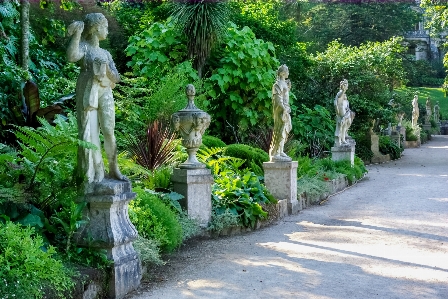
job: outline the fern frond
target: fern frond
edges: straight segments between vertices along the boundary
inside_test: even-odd
[[[5,18],[14,18],[19,17],[19,11],[14,7],[13,3],[15,3],[17,6],[17,1],[4,1],[0,3],[0,16],[2,19]]]
[[[18,53],[18,38],[14,36],[10,36],[7,43],[4,46],[4,47],[12,58],[13,57]]]

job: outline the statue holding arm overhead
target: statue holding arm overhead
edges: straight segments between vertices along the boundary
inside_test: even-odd
[[[81,69],[76,86],[76,104],[79,139],[92,143],[97,146],[97,150],[87,149],[80,147],[78,151],[78,167],[79,175],[89,183],[94,182],[101,182],[105,176],[99,134],[101,129],[104,139],[104,147],[109,164],[109,176],[114,179],[121,180],[127,180],[120,172],[118,167],[116,142],[114,134],[115,120],[115,111],[112,90],[116,83],[120,81],[120,77],[110,53],[99,46],[99,41],[106,39],[108,32],[108,21],[102,13],[88,13],[83,21],[76,21],[69,25],[68,34],[71,38],[67,51],[67,59],[71,62],[78,62]]]

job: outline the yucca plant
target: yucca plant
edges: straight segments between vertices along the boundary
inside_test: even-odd
[[[171,128],[168,121],[162,121],[156,120],[148,125],[145,136],[135,136],[127,134],[122,135],[126,146],[126,150],[131,154],[133,159],[140,165],[150,170],[153,170],[161,166],[175,162],[175,150],[180,141],[177,139],[177,135]]]
[[[193,66],[198,72],[199,79],[202,77],[202,70],[205,63],[211,52],[212,47],[223,38],[226,32],[229,13],[228,5],[226,0],[172,0],[171,12],[171,16],[175,25],[187,38],[187,47],[189,56],[193,61]]]

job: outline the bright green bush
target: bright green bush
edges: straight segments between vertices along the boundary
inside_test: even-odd
[[[43,249],[44,243],[40,235],[36,235],[33,228],[24,228],[9,221],[5,223],[0,222],[0,290],[1,298],[42,298],[46,295],[51,295],[55,298],[65,298],[70,290],[74,287],[74,283],[70,277],[72,273],[58,260],[54,258],[56,252],[54,247],[50,246],[44,251]]]
[[[134,190],[137,194],[137,198],[129,204],[129,215],[132,222],[141,236],[145,238],[154,240],[159,243],[163,251],[171,252],[180,246],[182,242],[182,228],[178,220],[176,213],[168,206],[163,202],[158,194],[150,193],[140,188],[135,188]]]
[[[279,62],[275,57],[274,46],[270,43],[256,38],[250,28],[246,27],[240,30],[231,22],[225,44],[225,48],[218,51],[213,58],[218,61],[211,77],[205,83],[210,86],[208,93],[212,98],[210,110],[214,117],[213,128],[215,135],[224,136],[227,121],[233,126],[239,126],[244,130],[258,123],[269,120],[271,116],[271,90],[275,77],[275,72],[279,66]]]
[[[253,227],[257,220],[267,218],[267,213],[262,208],[261,203],[269,204],[277,202],[264,185],[260,181],[259,177],[251,171],[246,169],[240,170],[245,161],[241,159],[221,154],[226,150],[222,148],[207,148],[198,152],[198,159],[205,164],[211,169],[214,176],[214,184],[212,188],[212,208],[213,216],[210,229],[217,230],[222,230],[226,225],[233,226],[236,218],[239,224],[244,226]]]
[[[228,156],[234,157],[246,160],[242,167],[248,168],[253,170],[252,171],[259,175],[263,175],[263,162],[269,161],[269,155],[261,149],[253,147],[243,144],[231,144],[226,147],[224,153]]]
[[[206,135],[202,137],[202,144],[207,147],[211,148],[214,147],[225,147],[226,145],[222,140],[216,137],[208,135]]]

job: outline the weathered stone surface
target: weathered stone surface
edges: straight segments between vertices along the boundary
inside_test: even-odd
[[[292,128],[292,124],[290,114],[291,110],[289,100],[289,94],[291,87],[291,83],[289,79],[288,80],[289,72],[287,65],[281,65],[277,71],[277,77],[272,89],[273,117],[274,123],[273,134],[269,153],[271,162],[280,161],[292,161],[292,159],[284,153],[284,145],[288,135]]]
[[[173,172],[171,179],[174,191],[183,195],[184,199],[180,201],[181,205],[185,207],[190,217],[198,220],[201,226],[206,227],[211,219],[211,211],[212,207],[211,198],[211,186],[213,183],[213,177],[209,169],[182,169],[176,168]]]
[[[290,162],[264,162],[263,165],[265,176],[265,184],[267,188],[276,199],[280,200],[285,199],[287,200],[288,212],[290,214],[295,214],[302,209],[300,203],[297,199],[297,173],[298,161],[292,161]]]
[[[89,220],[88,224],[81,228],[77,234],[76,239],[78,244],[86,246],[91,246],[101,249],[105,249],[108,257],[113,263],[107,291],[109,298],[122,298],[129,292],[135,289],[139,286],[142,273],[140,260],[132,245],[132,241],[136,239],[138,234],[134,226],[130,221],[128,213],[128,204],[136,196],[131,190],[131,183],[126,181],[121,181],[105,179],[102,182],[90,184],[87,189],[88,192],[83,199],[89,202],[84,212],[85,218]]]
[[[196,153],[202,142],[202,136],[210,124],[211,119],[210,115],[196,107],[194,103],[194,98],[196,93],[195,88],[191,83],[186,86],[186,93],[188,100],[187,106],[183,109],[173,114],[171,118],[173,129],[181,135],[182,139],[182,145],[187,148],[188,157],[186,161],[179,165],[179,168],[186,169],[196,169],[205,168],[205,165],[197,160]]]
[[[350,143],[344,144],[340,146],[335,146],[331,148],[332,156],[332,160],[334,161],[349,160],[352,166],[354,163],[355,150],[356,142],[352,139],[351,138]]]
[[[115,111],[112,91],[116,83],[120,81],[120,77],[110,53],[99,46],[99,42],[106,39],[108,32],[108,21],[102,13],[90,13],[85,16],[84,22],[76,21],[69,25],[67,32],[71,38],[67,51],[67,58],[69,62],[78,62],[81,70],[76,84],[76,108],[79,139],[94,144],[98,149],[89,149],[79,146],[78,153],[78,175],[85,178],[86,183],[101,182],[105,176],[103,159],[101,153],[100,128],[104,139],[104,148],[109,164],[109,176],[120,181],[125,179],[118,169],[116,140],[114,135],[115,119]]]
[[[350,142],[349,139],[348,131],[352,123],[355,116],[354,112],[350,110],[349,103],[347,99],[346,92],[348,88],[348,81],[345,79],[340,82],[340,89],[336,96],[335,95],[334,105],[336,113],[336,119],[335,142],[335,147],[351,143]]]
[[[371,163],[383,163],[387,161],[390,161],[390,154],[384,155],[379,151],[379,136],[375,134],[369,134],[370,139],[371,143],[371,151],[373,152],[373,156],[371,159]]]

